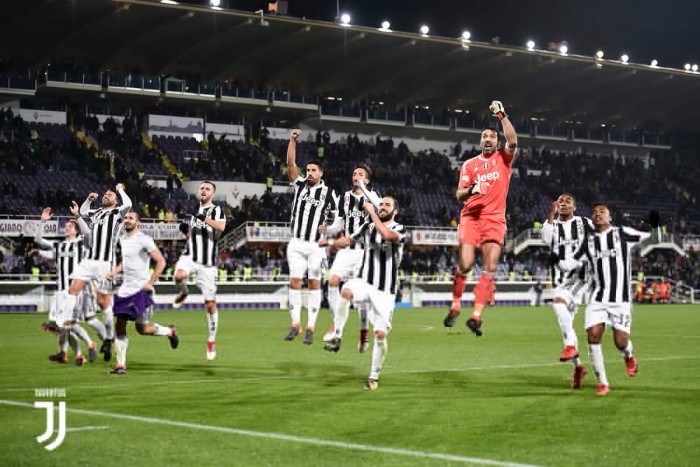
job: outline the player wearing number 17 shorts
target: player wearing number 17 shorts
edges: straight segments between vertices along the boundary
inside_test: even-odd
[[[477,336],[482,336],[481,315],[487,301],[495,290],[494,279],[506,232],[506,202],[513,163],[517,156],[517,138],[515,130],[500,101],[493,101],[489,109],[501,122],[506,143],[499,149],[499,133],[496,127],[488,127],[482,131],[480,140],[481,154],[464,162],[460,169],[458,187],[456,193],[457,200],[464,202],[460,217],[458,232],[459,238],[459,269],[455,274],[453,285],[453,304],[443,322],[446,327],[452,327],[461,309],[461,301],[467,274],[474,264],[477,247],[481,252],[483,269],[478,282],[474,288],[474,310],[465,325]]]

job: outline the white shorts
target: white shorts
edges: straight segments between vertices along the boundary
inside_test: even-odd
[[[336,276],[340,277],[341,281],[346,281],[357,276],[361,267],[364,251],[362,248],[343,248],[337,252],[330,271],[330,276]]]
[[[202,294],[204,301],[216,300],[216,290],[217,292],[216,280],[218,273],[216,266],[205,266],[193,261],[191,256],[187,255],[183,255],[179,259],[175,267],[175,271],[180,270],[186,271],[188,278],[190,274],[196,274],[196,283]]]
[[[632,307],[630,303],[591,303],[586,307],[585,318],[585,328],[588,329],[593,326],[599,324],[604,324],[608,327],[630,334],[632,319]]]
[[[49,315],[49,319],[55,321],[59,327],[63,327],[68,322],[78,321],[78,317],[82,317],[83,311],[82,313],[83,292],[79,293],[74,307],[72,310],[64,311],[62,306],[63,302],[68,295],[68,290],[63,291],[57,291],[50,309]]]
[[[343,290],[348,289],[353,293],[353,302],[359,307],[365,307],[368,312],[368,317],[375,331],[382,331],[387,333],[391,330],[392,324],[393,313],[395,306],[395,298],[394,294],[383,292],[368,284],[362,279],[357,278],[349,280],[343,287]]]
[[[112,286],[111,281],[107,280],[106,277],[107,273],[112,269],[109,261],[101,261],[90,259],[83,259],[75,268],[73,272],[70,276],[71,279],[79,279],[88,282],[92,280],[96,282],[97,292],[104,294],[112,294]]]
[[[565,302],[567,307],[571,313],[575,313],[578,307],[583,303],[583,299],[588,289],[588,284],[580,280],[577,279],[573,281],[559,285],[555,288],[554,297],[562,298]]]
[[[308,279],[320,280],[322,270],[321,266],[326,254],[325,248],[319,246],[317,242],[305,241],[300,239],[292,238],[289,242],[287,248],[287,257],[290,273],[290,278],[303,278],[308,270]]]

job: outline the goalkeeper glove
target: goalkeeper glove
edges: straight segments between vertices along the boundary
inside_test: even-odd
[[[467,192],[468,196],[471,196],[475,194],[483,194],[488,184],[487,182],[481,183],[480,181],[476,181],[470,185]]]
[[[507,117],[504,107],[501,101],[494,100],[489,107],[490,111],[500,120],[501,120],[506,117]]]
[[[655,210],[651,210],[648,215],[648,221],[652,228],[658,228],[660,224],[660,215],[659,211]]]

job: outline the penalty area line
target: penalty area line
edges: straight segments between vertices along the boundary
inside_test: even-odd
[[[125,414],[70,408],[66,408],[68,412],[85,415],[124,420],[205,431],[290,442],[295,443],[329,447],[339,449],[381,453],[407,457],[448,461],[465,464],[489,465],[503,467],[537,467],[531,464],[523,464],[492,459],[472,457],[405,449],[336,441],[317,438],[289,435],[279,433],[248,430],[163,419]],[[33,404],[9,400],[0,399],[0,405],[34,408]]]

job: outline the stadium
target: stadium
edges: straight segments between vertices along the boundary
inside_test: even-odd
[[[700,104],[700,75],[694,62],[668,66],[564,49],[564,41],[516,46],[464,34],[447,37],[428,29],[405,32],[386,25],[356,25],[338,9],[335,22],[301,15],[293,3],[129,0],[15,0],[5,3],[0,56],[0,347],[3,465],[107,464],[203,465],[591,465],[691,465],[699,458],[697,416],[700,383],[698,294],[700,287],[699,129],[693,115]],[[351,173],[363,163],[372,168],[370,188],[393,197],[400,207],[396,219],[407,229],[389,349],[378,391],[363,391],[372,352],[356,351],[358,315],[352,310],[341,352],[326,352],[320,335],[333,324],[327,285],[332,254],[324,262],[316,341],[288,340],[291,272],[286,249],[293,236],[289,218],[297,203],[286,162],[291,130],[300,129],[295,161],[301,171],[320,159],[325,183],[341,194],[351,188]],[[110,374],[115,358],[74,365],[74,354],[55,364],[56,336],[41,328],[56,299],[61,272],[58,262],[41,255],[39,239],[60,240],[71,218],[71,203],[114,190],[121,183],[146,233],[162,253],[164,265],[154,296],[155,322],[176,327],[180,345],[129,330],[129,374]],[[571,390],[571,367],[558,360],[562,340],[550,305],[555,297],[549,243],[542,238],[543,223],[561,192],[576,195],[576,215],[587,216],[598,202],[609,206],[613,224],[650,231],[649,211],[660,212],[659,237],[634,250],[630,272],[634,306],[633,339],[640,373],[631,379],[608,333],[602,341],[611,391],[606,397],[595,397],[596,379],[582,342],[581,360],[590,369],[580,389]],[[454,198],[462,163],[480,154],[481,129],[500,124],[488,107],[493,100],[502,101],[516,130],[520,154],[513,167],[507,201],[507,233],[495,275],[497,291],[484,312],[484,336],[476,339],[460,318],[454,328],[442,324],[451,302],[462,204]],[[180,226],[199,213],[201,185],[215,182],[213,204],[226,220],[218,239],[215,275],[218,317],[215,360],[207,347],[205,294],[190,276],[189,296],[174,307],[182,288],[175,280],[178,261],[190,237]],[[462,303],[469,309],[485,265],[478,259],[466,280]],[[303,279],[302,306],[311,304],[310,277]],[[582,304],[574,323],[581,342],[585,336]]]

